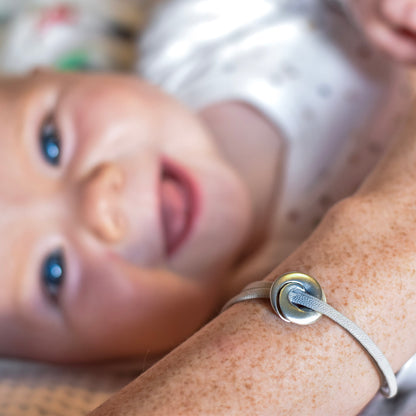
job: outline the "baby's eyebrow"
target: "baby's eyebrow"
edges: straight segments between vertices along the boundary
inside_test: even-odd
[[[48,306],[45,301],[42,292],[41,282],[38,267],[40,253],[38,239],[39,235],[38,228],[25,215],[25,209],[18,210],[20,215],[13,214],[14,218],[7,222],[0,220],[0,229],[7,237],[7,244],[4,239],[0,243],[0,259],[3,259],[2,263],[1,280],[2,289],[1,291],[0,310],[6,307],[11,315],[27,323],[40,316],[48,314]]]
[[[28,85],[17,99],[16,110],[19,114],[18,118],[20,119],[19,126],[20,134],[24,135],[26,133],[25,128],[33,128],[32,122],[38,129],[47,117],[51,117],[55,109],[61,90],[61,89],[57,82],[39,83],[41,82],[33,82]]]
[[[0,316],[4,317],[7,311],[7,316],[14,317],[21,317],[24,313],[25,306],[24,303],[26,295],[26,289],[24,279],[26,254],[22,244],[18,243],[8,229],[4,229],[6,225],[6,221],[0,220],[0,232],[8,237],[0,242],[0,258],[2,260],[0,302]],[[24,251],[20,252],[22,248]]]

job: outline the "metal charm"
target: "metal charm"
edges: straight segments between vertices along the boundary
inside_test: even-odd
[[[302,273],[297,272],[293,272],[283,275],[274,281],[270,289],[270,300],[273,308],[280,318],[287,322],[291,322],[301,325],[308,325],[315,322],[322,316],[321,313],[314,311],[308,308],[291,303],[288,297],[290,291],[297,288],[319,299],[324,302],[326,302],[326,297],[319,283],[312,277]]]

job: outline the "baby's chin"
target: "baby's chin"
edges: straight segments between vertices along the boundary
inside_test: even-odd
[[[251,230],[252,218],[252,208],[246,190],[238,182],[234,182],[235,178],[230,178],[230,187],[225,186],[220,190],[215,187],[215,181],[211,184],[214,196],[211,201],[212,206],[207,206],[204,212],[202,207],[201,220],[197,225],[195,232],[177,253],[168,260],[167,264],[170,269],[177,273],[206,281],[216,282],[225,273],[232,269],[247,243],[247,239]]]

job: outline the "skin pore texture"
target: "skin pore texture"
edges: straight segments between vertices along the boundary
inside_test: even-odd
[[[0,354],[63,362],[80,362],[138,356],[157,356],[169,350],[195,331],[218,310],[225,275],[230,276],[241,255],[264,240],[266,223],[256,221],[271,210],[273,181],[264,181],[264,186],[253,187],[250,171],[256,171],[260,160],[255,151],[248,163],[241,163],[244,153],[232,155],[227,152],[227,134],[214,138],[209,128],[174,100],[134,77],[107,75],[60,74],[46,71],[37,71],[28,77],[3,79],[0,84],[0,207],[2,214],[0,221],[0,260],[2,264],[0,306]],[[57,270],[63,271],[63,279],[45,284],[44,267],[46,259],[56,262],[57,249],[63,259]],[[277,155],[278,143],[267,138],[257,151]],[[241,136],[241,150],[253,150]],[[59,145],[59,163],[52,163],[56,157],[56,140]],[[254,124],[260,117],[246,108],[244,114],[253,113]],[[270,156],[271,169],[275,169],[277,160]],[[231,106],[237,118],[239,104]]]
[[[324,317],[311,326],[301,327],[286,323],[275,316],[264,301],[250,301],[235,305],[219,316],[132,383],[90,415],[94,416],[125,415],[165,415],[175,409],[175,414],[186,415],[309,415],[356,415],[381,387],[379,377],[367,354],[344,330]],[[360,326],[380,348],[396,372],[416,351],[416,341],[412,335],[416,330],[416,322],[412,318],[416,312],[416,209],[416,119],[413,119],[375,171],[356,194],[333,207],[309,239],[265,279],[271,280],[283,273],[295,270],[315,276],[323,288],[329,303]]]

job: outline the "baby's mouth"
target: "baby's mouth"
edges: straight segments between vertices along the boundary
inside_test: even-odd
[[[165,252],[170,257],[183,244],[190,233],[196,216],[196,198],[195,189],[190,178],[182,169],[168,161],[164,160],[162,163],[160,187],[160,203],[162,226],[164,234],[165,246]]]

